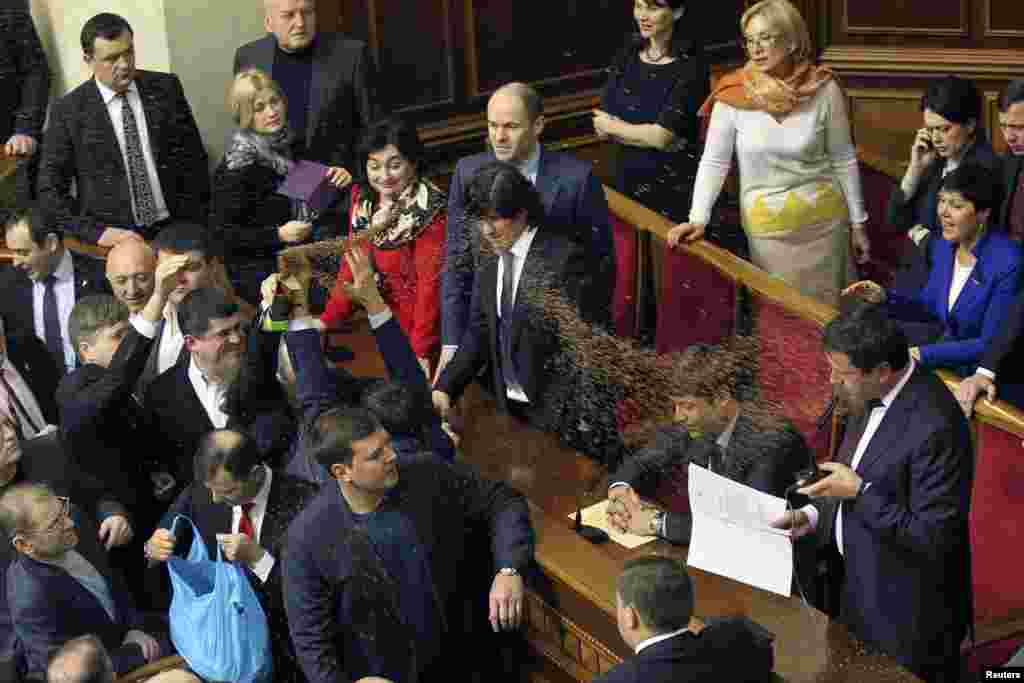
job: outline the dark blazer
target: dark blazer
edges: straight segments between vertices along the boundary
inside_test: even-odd
[[[129,178],[110,117],[94,80],[90,79],[54,103],[45,137],[38,182],[39,200],[59,210],[62,230],[89,243],[96,243],[105,228],[109,226],[125,229],[136,229],[132,208]],[[206,224],[210,193],[208,158],[181,83],[176,75],[138,70],[135,79],[144,109],[149,139],[161,187],[171,218]],[[70,193],[73,182],[77,188],[75,197]],[[145,234],[147,240],[155,235]]]
[[[94,364],[86,364],[64,377],[56,393],[61,415],[61,433],[73,459],[86,471],[106,485],[123,493],[126,503],[133,508],[150,503],[149,472],[159,465],[143,446],[142,415],[132,393],[153,342],[133,329],[125,336],[107,368]]]
[[[1016,155],[1011,152],[1001,157],[1004,183],[1003,192],[1003,203],[999,215],[999,224],[1005,228],[1009,226],[1010,211],[1012,207],[1015,194],[1019,187],[1021,170],[1024,169],[1024,155]]]
[[[319,32],[313,46],[313,71],[310,86],[309,108],[306,131],[296,133],[302,135],[307,158],[328,165],[343,166],[355,174],[355,149],[361,131],[380,114],[379,104],[376,100],[376,67],[365,42],[350,39],[340,34]],[[242,46],[235,53],[234,74],[248,67],[256,67],[272,75],[277,44],[275,36],[269,35]]]
[[[541,149],[536,186],[541,195],[545,212],[544,229],[565,236],[581,245],[592,266],[595,291],[607,303],[590,311],[592,321],[602,325],[610,322],[610,304],[615,282],[615,250],[608,207],[603,190],[589,163],[567,154]],[[470,323],[472,291],[478,256],[479,237],[472,221],[466,221],[465,196],[468,185],[481,167],[496,159],[490,151],[459,159],[449,188],[448,223],[445,251],[446,263],[442,281],[442,344],[459,345]]]
[[[691,439],[683,428],[675,427],[660,430],[653,445],[626,459],[608,481],[628,483],[642,495],[652,496],[663,476],[669,476],[674,468],[687,466],[691,462],[708,468],[733,480],[774,496],[784,496],[787,488],[796,482],[796,472],[809,466],[812,456],[802,435],[785,419],[781,417],[778,430],[769,432],[758,429],[744,412],[741,403],[741,410],[727,448],[719,461],[717,444],[710,438]],[[665,538],[674,543],[688,545],[692,528],[692,518],[688,512],[667,512]]]
[[[723,680],[732,683],[765,683],[769,680],[774,661],[770,643],[758,644],[758,636],[744,620],[731,618],[708,624],[697,636],[689,631],[645,647],[639,654],[626,660],[603,675],[594,679],[594,683],[716,683]]]
[[[135,397],[141,401],[145,395],[147,386],[158,376],[159,360],[159,349],[165,322],[162,318],[157,322],[154,336],[147,359],[135,387]],[[190,357],[188,350],[183,345],[175,364],[187,363]]]
[[[284,564],[284,595],[291,635],[302,667],[311,683],[333,683],[340,680],[355,680],[378,671],[386,658],[389,670],[410,672],[406,683],[416,683],[415,645],[399,614],[396,579],[388,574],[335,482],[328,482],[290,526]],[[525,498],[504,484],[485,480],[460,463],[446,463],[427,454],[400,462],[398,485],[387,494],[379,509],[398,509],[412,523],[429,559],[435,599],[444,623],[443,642],[456,646],[470,635],[461,632],[467,577],[462,576],[468,528],[480,525],[489,528],[495,557],[493,571],[509,566],[523,571],[532,563],[534,539]],[[482,597],[481,602],[472,604],[473,609],[487,609]],[[368,660],[361,651],[372,652]]]
[[[949,293],[956,261],[957,246],[937,235],[928,240],[927,245],[931,267],[925,287],[911,296],[895,289],[889,292],[886,306],[894,318],[905,321],[939,321],[944,327],[942,338],[937,342],[920,345],[922,364],[932,368],[947,367],[971,373],[997,334],[1019,290],[1024,269],[1024,249],[1004,234],[989,230],[981,237],[973,252],[978,261],[950,312],[948,305]]]
[[[926,680],[952,658],[958,657],[961,641],[972,619],[972,587],[968,517],[973,476],[973,452],[968,424],[953,395],[933,373],[918,367],[889,408],[860,460],[857,472],[870,486],[860,497],[842,502],[845,576],[841,594],[841,617],[856,636],[879,648]],[[818,540],[826,545],[833,541],[838,501],[819,499]]]
[[[176,478],[179,488],[193,481],[193,460],[200,438],[215,429],[188,376],[191,357],[181,359],[174,367],[156,377],[147,387],[143,398],[145,429],[152,447],[152,456]],[[276,342],[280,337],[255,331],[249,335],[245,373],[249,382],[245,394],[243,414],[229,416],[227,427],[245,429],[252,436],[269,464],[276,466],[287,455],[295,433],[295,425],[286,402],[274,377]]]
[[[556,377],[545,368],[559,350],[559,338],[546,322],[530,295],[549,289],[563,291],[568,301],[583,307],[600,307],[600,295],[595,293],[587,268],[588,262],[583,248],[564,237],[542,227],[535,234],[518,283],[514,308],[512,351],[518,379],[534,407],[542,407],[546,390]],[[475,278],[470,319],[456,355],[443,371],[435,388],[449,394],[456,401],[483,366],[490,362],[496,398],[502,410],[507,410],[505,385],[501,368],[501,352],[498,342],[499,321],[496,297],[498,257],[491,256],[484,262],[479,276]]]
[[[15,478],[0,490],[16,484],[27,482],[47,484],[57,495],[69,497],[92,518],[101,522],[108,517],[117,515],[130,518],[128,511],[119,501],[116,493],[97,479],[80,469],[68,456],[55,431],[46,435],[20,442],[22,452]],[[0,658],[12,657],[14,651],[15,637],[5,590],[0,590]],[[16,554],[6,533],[0,530],[0,577],[5,575],[8,565]]]
[[[297,662],[289,636],[281,587],[281,569],[287,530],[293,520],[320,489],[317,485],[275,471],[272,476],[266,512],[260,530],[259,545],[276,560],[265,583],[250,573],[249,578],[267,615],[273,653],[275,681],[305,681]],[[195,482],[182,492],[160,522],[160,528],[171,529],[175,515],[183,514],[195,523],[207,547],[208,557],[217,558],[216,534],[231,534],[232,506],[222,503],[214,503],[210,493],[204,484]],[[192,544],[191,526],[179,524],[176,530],[176,553],[185,556]]]
[[[75,510],[75,520],[79,539],[76,550],[91,563],[105,579],[115,604],[116,620],[112,620],[97,599],[66,571],[55,566],[39,562],[19,553],[7,569],[6,590],[15,632],[29,675],[44,677],[50,653],[71,639],[88,634],[96,634],[111,655],[116,673],[122,674],[146,664],[141,649],[137,644],[123,645],[124,636],[131,629],[147,630],[142,615],[136,610],[131,596],[121,576],[109,564],[97,537],[98,529],[94,521]]]
[[[34,26],[27,2],[23,0],[1,0],[0,5],[0,90],[4,95],[0,100],[0,143],[5,143],[12,134],[17,133],[28,135],[40,142],[48,99],[50,78],[46,57]]]
[[[49,353],[44,344],[32,331],[18,329],[6,335],[7,356],[31,390],[47,422],[54,425],[58,424],[58,413],[55,395],[58,384],[63,373],[58,369],[53,357]]]
[[[934,233],[940,228],[937,212],[939,190],[941,186],[946,159],[938,158],[926,169],[914,195],[907,198],[898,182],[891,193],[887,211],[887,221],[890,226],[905,231],[916,225],[923,225]],[[998,175],[1002,164],[982,131],[976,141],[964,154],[961,164],[976,164],[988,169]]]

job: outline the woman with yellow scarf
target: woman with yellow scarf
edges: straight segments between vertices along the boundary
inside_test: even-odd
[[[744,67],[722,77],[700,113],[711,116],[706,145],[699,166],[688,222],[671,229],[668,239],[671,246],[701,238],[736,153],[738,158],[743,226],[749,240],[751,259],[755,264],[823,302],[835,305],[843,288],[855,275],[850,251],[860,263],[868,262],[870,245],[865,230],[866,216],[844,95],[829,69],[811,64],[812,48],[805,21],[789,0],[761,0],[743,14],[740,24],[749,59]]]

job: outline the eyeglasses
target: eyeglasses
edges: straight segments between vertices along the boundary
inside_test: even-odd
[[[777,34],[762,34],[758,36],[741,36],[741,41],[747,51],[749,52],[759,48],[770,49],[774,47],[778,42],[781,36]]]
[[[56,497],[61,506],[58,515],[49,523],[41,529],[22,532],[19,535],[23,537],[32,535],[39,536],[48,535],[61,532],[63,529],[63,522],[70,517],[71,507],[71,502],[69,497]],[[12,544],[16,538],[12,537]]]

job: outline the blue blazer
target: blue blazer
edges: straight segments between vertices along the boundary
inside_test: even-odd
[[[975,267],[952,309],[948,309],[948,298],[954,268],[957,245],[936,236],[928,241],[929,256],[932,266],[928,280],[923,289],[910,295],[890,290],[887,305],[895,318],[906,321],[939,320],[945,328],[942,340],[920,347],[923,366],[931,367],[976,366],[997,333],[1018,291],[1024,262],[1024,249],[1004,235],[990,229],[980,239],[973,252],[977,259]]]
[[[601,183],[592,172],[591,164],[567,154],[541,150],[536,186],[541,195],[545,212],[545,229],[565,236],[584,247],[588,258],[599,264],[597,279],[609,303],[615,286],[615,250],[608,207]],[[477,255],[474,245],[478,243],[472,223],[467,224],[465,213],[465,190],[481,167],[496,159],[489,151],[458,160],[449,191],[448,220],[445,251],[446,263],[442,283],[442,344],[459,345],[469,324],[471,299]],[[594,321],[604,325],[610,321],[610,303],[602,311],[603,317]]]

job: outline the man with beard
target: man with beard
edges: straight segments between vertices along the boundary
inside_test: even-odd
[[[233,428],[246,430],[255,440],[263,456],[275,467],[287,452],[294,429],[284,398],[273,376],[273,348],[267,335],[257,333],[249,334],[242,313],[223,291],[215,288],[201,288],[188,293],[177,307],[177,320],[190,358],[157,377],[147,388],[143,402],[148,413],[150,440],[160,462],[169,467],[180,488],[192,481],[192,459],[202,436],[215,429]]]
[[[879,648],[929,683],[960,680],[960,644],[973,618],[968,521],[974,458],[968,425],[952,394],[934,374],[918,367],[910,357],[904,332],[880,310],[868,307],[845,312],[825,326],[824,347],[839,408],[849,413],[847,428],[835,460],[821,465],[829,476],[797,490],[813,500],[813,504],[787,513],[774,524],[799,536],[814,530],[826,552],[831,580],[840,584],[840,619],[866,644]]]

